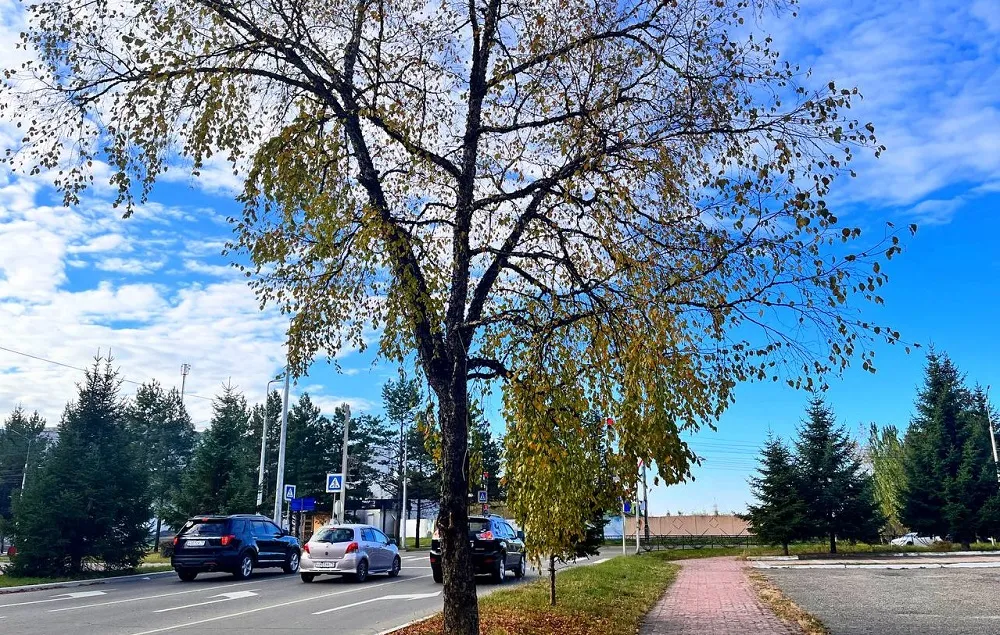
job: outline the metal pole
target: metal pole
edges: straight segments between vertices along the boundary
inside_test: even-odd
[[[402,505],[400,523],[400,546],[403,551],[407,551],[406,540],[407,501],[407,472],[408,450],[408,445],[404,440],[403,457],[403,463],[402,478],[403,484]],[[420,531],[418,526],[417,531]]]
[[[261,445],[256,507],[258,512],[263,504],[265,477],[265,463],[267,444],[268,422],[267,416],[268,412],[267,406],[268,402],[270,385],[281,379],[274,379],[267,383],[265,391],[265,397],[263,415],[262,436]]]
[[[643,508],[643,522],[645,538],[648,546],[650,538],[650,534],[648,522],[649,513],[648,504],[647,468],[644,462],[642,475],[643,479],[643,499],[644,503]]]
[[[346,505],[348,485],[348,456],[349,436],[350,418],[351,420],[350,408],[348,404],[344,404],[343,407],[345,415],[344,422],[344,431],[342,451],[342,459],[341,472],[342,476],[341,501],[340,512],[341,522],[346,522]]]
[[[276,485],[273,520],[280,526],[283,526],[281,521],[282,515],[285,459],[286,449],[287,425],[287,419],[289,400],[290,369],[286,368],[284,386],[284,391],[281,422],[279,450],[276,481]]]
[[[186,377],[190,371],[191,367],[189,364],[185,363],[181,365],[182,383],[180,394],[180,398],[183,405],[186,382]]]
[[[636,539],[636,549],[635,553],[638,555],[640,551],[640,529],[639,527],[640,523],[639,496],[638,485],[637,483],[636,492],[636,506],[635,511],[636,533],[635,537]]]
[[[990,386],[987,386],[985,393],[985,404],[987,421],[990,434],[990,437],[998,484],[1000,484],[1000,460],[998,460],[998,454],[994,428],[991,415],[989,400],[989,392]]]
[[[35,440],[31,437],[28,441],[26,452],[26,456],[22,478],[21,489],[22,495],[26,484],[26,477],[27,471],[29,464],[30,451],[31,443]]]
[[[627,554],[627,545],[626,522],[626,517],[624,511],[624,506],[623,504],[622,521],[622,544],[623,556]]]

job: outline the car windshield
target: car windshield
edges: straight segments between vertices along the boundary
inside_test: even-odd
[[[488,519],[469,518],[469,533],[470,537],[478,535],[491,529],[490,522]]]
[[[354,540],[354,530],[347,528],[329,528],[322,529],[312,538],[312,542],[340,543],[345,542],[350,542]]]
[[[201,536],[216,537],[224,535],[225,531],[225,519],[213,520],[209,520],[192,520],[188,522],[180,533],[185,536]]]

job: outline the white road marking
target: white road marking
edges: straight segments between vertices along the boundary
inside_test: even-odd
[[[410,594],[390,595],[366,600],[325,610],[314,612],[313,615],[321,615],[362,605],[378,601],[389,600],[406,600],[425,599],[441,595],[441,591],[436,592],[420,594]]]
[[[88,591],[84,592],[80,592],[66,593],[42,600],[39,600],[1,605],[0,608],[14,607],[61,601],[96,596],[105,595],[106,591]]]
[[[344,594],[373,589],[389,585],[430,577],[428,574],[411,578],[396,579],[390,582],[372,585],[361,585],[348,589],[327,594],[302,598],[272,605],[250,609],[238,612],[165,627],[136,633],[132,635],[147,635],[196,626],[216,621],[230,619],[258,612],[317,600]]]
[[[208,601],[187,605],[167,608],[153,611],[153,613],[161,613],[198,607],[238,599],[243,599],[259,595],[251,589],[246,591],[239,591],[229,592],[211,596]]]
[[[78,610],[89,608],[106,606],[132,602],[142,601],[167,597],[184,594],[199,593],[215,590],[260,583],[260,581],[249,581],[224,585],[208,588],[197,588],[180,591],[147,596],[117,600],[106,602],[67,607],[55,609],[50,609],[49,612],[60,612]]]

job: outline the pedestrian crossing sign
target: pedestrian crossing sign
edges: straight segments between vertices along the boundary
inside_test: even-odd
[[[343,478],[341,474],[327,474],[326,485],[326,493],[340,493],[343,489]]]

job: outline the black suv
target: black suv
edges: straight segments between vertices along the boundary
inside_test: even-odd
[[[526,568],[523,532],[514,530],[508,522],[500,516],[470,516],[468,537],[471,545],[473,566],[476,574],[489,574],[495,583],[501,583],[505,580],[508,571],[512,571],[517,579],[525,576]],[[431,545],[430,562],[434,581],[438,583],[444,582],[441,566],[441,547],[439,538],[436,531]]]
[[[193,581],[200,572],[220,571],[232,573],[238,579],[248,579],[256,567],[281,567],[285,573],[296,573],[299,567],[300,547],[297,539],[281,529],[268,518],[258,515],[208,516],[196,517],[188,520],[174,539],[174,551],[170,562],[182,581]]]

